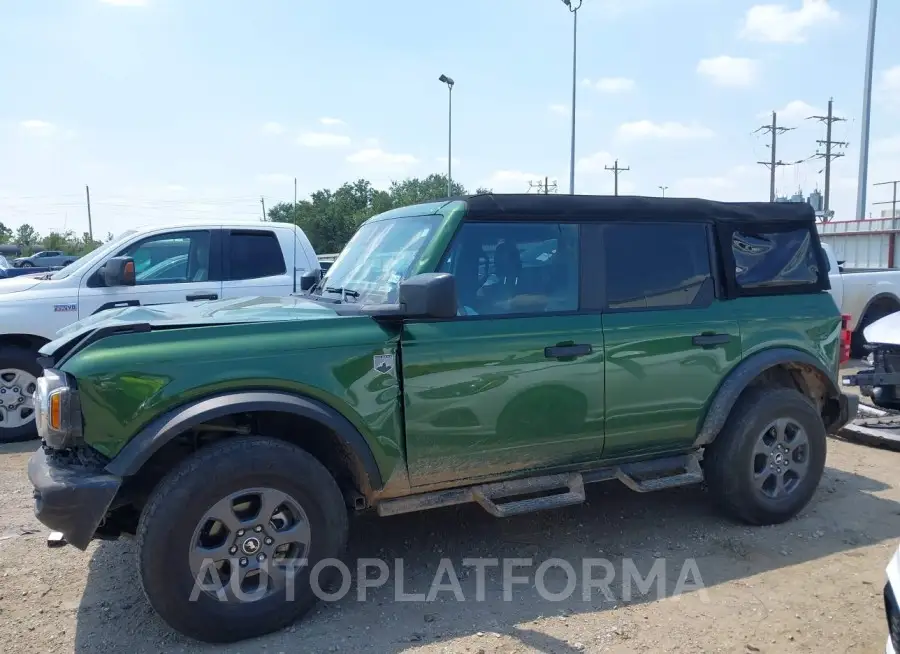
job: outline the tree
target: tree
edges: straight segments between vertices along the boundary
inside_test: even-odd
[[[9,243],[11,239],[13,234],[12,230],[7,227],[0,221],[0,244],[4,244]]]
[[[41,238],[37,231],[29,224],[21,224],[16,231],[16,243],[25,251],[31,252],[34,247],[41,239]]]

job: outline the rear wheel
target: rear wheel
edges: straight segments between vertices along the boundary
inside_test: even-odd
[[[309,575],[315,563],[340,556],[346,544],[349,518],[339,489],[330,472],[306,451],[276,440],[254,437],[225,441],[205,449],[180,464],[154,490],[142,514],[137,533],[139,571],[144,591],[152,606],[171,627],[190,637],[207,642],[230,642],[258,636],[286,627],[310,609],[317,600]],[[336,570],[330,566],[316,572],[317,589],[326,586],[328,573]]]
[[[1,346],[0,351],[0,443],[26,440],[37,437],[34,415],[33,393],[36,389],[37,379],[43,372],[37,361],[37,353],[15,346]]]
[[[734,407],[724,428],[704,454],[704,467],[707,483],[715,501],[728,513],[745,522],[756,525],[781,523],[790,519],[806,506],[814,494],[823,474],[826,455],[826,431],[821,417],[812,402],[796,390],[784,388],[754,389],[745,392]]]
[[[21,264],[20,263],[20,267],[24,268],[28,268],[35,267],[33,263],[29,261],[26,261]]]

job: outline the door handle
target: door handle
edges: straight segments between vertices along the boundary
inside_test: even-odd
[[[562,343],[555,346],[546,347],[544,351],[546,358],[554,358],[558,359],[573,358],[586,355],[591,354],[593,350],[591,344],[582,344]]]
[[[704,333],[705,334],[695,335],[692,339],[693,345],[701,347],[705,349],[711,348],[729,343],[732,337],[728,334]]]
[[[210,294],[197,294],[187,295],[186,298],[187,301],[212,300],[218,300],[218,295],[214,293]]]

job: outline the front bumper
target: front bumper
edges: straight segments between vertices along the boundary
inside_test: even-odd
[[[59,454],[49,453],[42,447],[33,454],[28,465],[28,476],[34,488],[35,514],[38,520],[53,531],[61,532],[68,543],[81,550],[86,549],[106,514],[122,483],[122,479],[99,469],[84,467],[64,459]]]
[[[839,414],[837,419],[828,426],[828,433],[834,434],[841,429],[848,423],[856,418],[858,414],[859,400],[859,396],[854,394],[842,393],[839,399]]]

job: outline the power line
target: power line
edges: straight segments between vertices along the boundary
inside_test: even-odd
[[[614,195],[618,197],[618,178],[620,172],[629,171],[631,167],[620,168],[618,164],[618,160],[616,159],[613,167],[605,166],[605,170],[613,172],[614,176]]]
[[[820,139],[815,142],[819,145],[825,145],[825,153],[817,151],[814,157],[825,159],[825,168],[824,201],[823,207],[824,215],[828,216],[830,200],[830,192],[831,160],[844,156],[844,153],[837,153],[832,151],[832,146],[844,147],[848,145],[848,142],[832,140],[832,123],[846,121],[845,118],[837,117],[833,115],[833,100],[829,98],[827,116],[811,116],[806,119],[818,120],[826,124],[826,137],[824,141]]]
[[[753,133],[762,132],[771,134],[771,140],[770,151],[770,161],[758,161],[757,163],[768,167],[770,171],[770,202],[775,202],[775,187],[776,169],[780,166],[791,165],[777,159],[776,155],[777,147],[777,136],[796,128],[790,127],[779,127],[777,123],[777,112],[773,111],[771,124],[761,126]]]
[[[872,203],[875,205],[891,204],[891,218],[898,217],[897,210],[897,206],[898,198],[897,194],[898,190],[898,184],[900,184],[900,179],[872,184],[875,186],[880,186],[890,184],[893,186],[893,195],[892,200]]]

